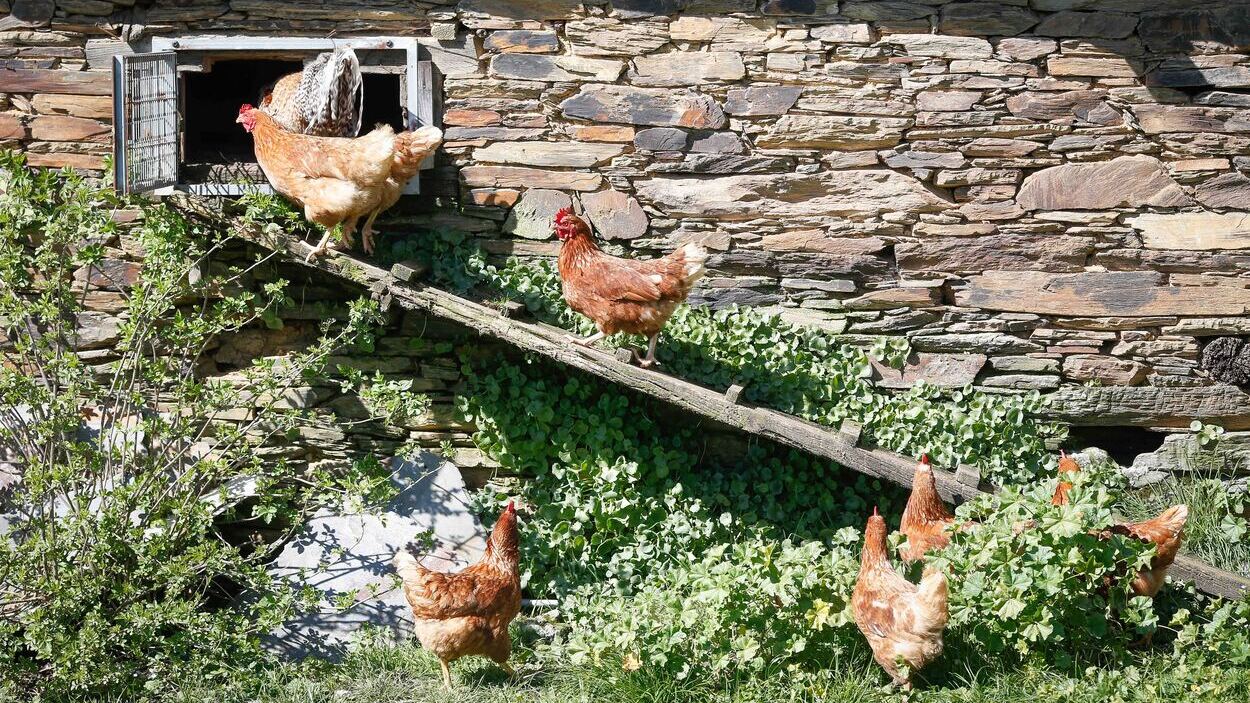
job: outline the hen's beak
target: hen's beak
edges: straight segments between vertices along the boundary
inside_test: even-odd
[[[236,124],[242,124],[244,120],[243,116],[241,113],[236,119]]]

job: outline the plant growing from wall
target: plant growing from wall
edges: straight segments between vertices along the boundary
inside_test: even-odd
[[[886,448],[912,456],[927,453],[943,465],[973,464],[998,481],[1020,480],[1052,470],[1054,460],[1046,450],[1046,441],[1063,437],[1064,428],[1037,417],[1045,402],[1038,392],[1010,395],[984,393],[971,388],[943,389],[921,383],[901,393],[890,393],[873,384],[870,354],[888,365],[897,365],[911,350],[903,341],[883,340],[867,353],[822,330],[788,323],[777,317],[739,306],[719,310],[685,305],[677,310],[665,329],[659,355],[664,371],[717,389],[743,383],[747,400],[835,427],[850,419],[860,423],[869,439]],[[511,258],[501,265],[492,265],[470,238],[458,233],[423,233],[419,238],[389,242],[380,259],[384,262],[420,257],[430,260],[436,281],[462,293],[475,290],[488,299],[506,298],[524,303],[537,318],[583,335],[594,330],[590,322],[568,308],[562,297],[559,275],[552,262]],[[639,343],[624,337],[610,340],[611,344]]]
[[[350,496],[366,499],[386,494],[390,483],[378,462],[359,461],[337,473],[305,473],[256,449],[292,438],[309,414],[284,401],[290,391],[321,375],[329,355],[369,342],[379,314],[369,302],[353,303],[346,320],[324,323],[321,337],[297,354],[259,361],[225,381],[201,374],[201,357],[225,334],[273,320],[287,300],[283,281],[253,286],[254,265],[223,268],[212,261],[228,241],[164,205],[142,204],[139,224],[128,234],[145,254],[137,281],[114,281],[103,257],[123,232],[112,216],[118,208],[136,206],[70,173],[29,172],[18,154],[0,154],[0,468],[7,486],[0,495],[0,690],[61,699],[159,697],[185,676],[226,678],[257,668],[265,661],[256,638],[299,608],[303,596],[270,578],[263,567],[273,547],[258,536],[234,543],[216,526],[225,516],[281,534],[294,530],[307,512]],[[371,395],[387,411],[401,412],[416,400],[395,400],[403,388],[381,387]],[[84,306],[95,298],[118,298],[120,313],[108,320]]]

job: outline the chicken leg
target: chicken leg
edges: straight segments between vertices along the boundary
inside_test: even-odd
[[[636,351],[633,352],[634,357],[642,368],[649,368],[657,363],[655,356],[659,334],[651,335],[649,342],[647,355],[643,357]]]
[[[566,339],[575,344],[585,347],[589,347],[596,342],[607,336],[603,331],[598,331],[597,333],[585,338],[580,338],[573,335],[566,335]]]
[[[306,263],[311,261],[317,257],[328,252],[329,248],[328,244],[333,232],[333,228],[326,228],[325,234],[321,238],[318,243],[307,255],[305,259]]]
[[[445,690],[452,690],[452,681],[450,669],[447,661],[440,659],[439,661],[443,679],[443,684]]]
[[[381,210],[379,209],[371,213],[366,220],[362,232],[362,245],[363,249],[366,254],[372,254],[375,248],[374,243],[374,235],[373,222]]]

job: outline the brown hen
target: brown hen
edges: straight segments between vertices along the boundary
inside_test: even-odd
[[[285,130],[266,113],[245,104],[240,110],[238,121],[253,135],[255,152],[259,165],[274,189],[303,208],[306,219],[327,228],[318,245],[308,254],[308,260],[327,251],[332,229],[342,223],[344,241],[350,246],[352,233],[359,218],[373,211],[381,201],[384,185],[391,171],[396,137],[390,126],[382,125],[364,136],[353,139],[299,134]]]
[[[955,518],[946,507],[937,493],[935,478],[927,455],[923,455],[916,467],[913,477],[912,490],[901,519],[900,530],[908,539],[899,548],[899,555],[905,563],[911,563],[923,560],[927,552],[944,548],[951,542],[949,529],[955,522]]]
[[[363,108],[363,79],[358,59],[352,48],[340,47],[333,51],[320,54],[300,71],[283,76],[261,97],[260,108],[286,130],[303,134],[332,137],[354,137],[359,133]]]
[[[1183,541],[1183,533],[1188,515],[1188,507],[1182,503],[1169,507],[1153,519],[1132,523],[1118,523],[1099,533],[1099,538],[1106,539],[1113,534],[1129,536],[1155,545],[1156,550],[1149,566],[1138,571],[1131,583],[1132,592],[1138,596],[1154,597],[1164,585],[1167,571],[1174,561]],[[1062,478],[1080,472],[1080,466],[1075,460],[1062,453],[1059,465],[1060,480],[1052,500],[1054,505],[1066,505],[1072,484]]]
[[[445,688],[452,687],[449,663],[465,656],[475,655],[486,656],[511,675],[515,672],[507,662],[512,648],[508,627],[520,610],[521,597],[518,534],[515,507],[510,501],[492,530],[484,556],[475,564],[457,573],[445,573],[426,569],[406,548],[394,555],[393,564],[403,583],[404,592],[415,619],[415,631],[422,646],[434,653],[439,659]]]
[[[679,304],[685,301],[695,283],[703,276],[707,253],[704,247],[691,243],[662,258],[644,261],[615,257],[602,252],[593,240],[589,224],[566,208],[558,212],[555,218],[555,232],[562,244],[558,264],[565,300],[572,309],[594,321],[598,332],[585,339],[569,338],[584,347],[606,336],[621,332],[649,337],[648,354],[643,358],[635,352],[635,357],[644,368],[655,364],[655,354],[659,333]]]
[[[945,574],[927,568],[918,586],[908,581],[895,570],[888,559],[885,521],[875,510],[867,523],[859,575],[853,592],[852,607],[856,624],[867,640],[877,661],[891,676],[894,684],[911,689],[910,676],[936,659],[943,650],[942,634],[948,619],[948,586]],[[907,674],[900,669],[900,662],[907,664]]]

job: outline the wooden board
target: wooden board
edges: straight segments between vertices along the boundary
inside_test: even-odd
[[[284,236],[247,230],[238,232],[241,237],[281,253],[294,260],[360,285],[387,304],[424,312],[459,323],[474,330],[721,423],[833,461],[852,470],[910,488],[917,460],[880,448],[859,446],[860,429],[851,422],[843,429],[834,429],[767,408],[746,406],[722,392],[622,361],[609,352],[569,344],[566,331],[544,324],[513,320],[496,310],[418,281],[402,282],[386,270],[342,254],[335,254],[304,262],[311,244]],[[1179,556],[1169,572],[1176,579],[1191,582],[1204,593],[1233,598],[1250,593],[1250,580],[1190,558]],[[956,505],[994,489],[966,466],[958,474],[936,468],[932,469],[940,496]],[[396,266],[401,275],[411,267]]]

